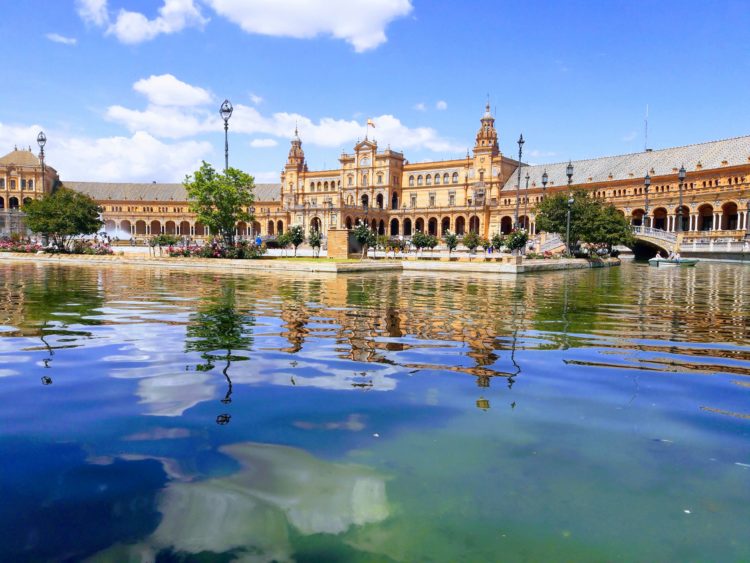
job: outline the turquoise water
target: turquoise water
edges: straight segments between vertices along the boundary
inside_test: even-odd
[[[696,269],[657,269],[627,262],[620,268],[506,278],[395,274],[338,276],[224,275],[150,269],[0,265],[0,561],[748,561],[750,552],[750,268],[702,262]]]

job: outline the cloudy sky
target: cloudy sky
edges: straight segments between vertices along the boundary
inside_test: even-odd
[[[40,128],[48,134],[47,159],[66,180],[133,181],[179,181],[204,159],[221,167],[223,159],[223,125],[217,110],[226,97],[236,108],[230,120],[230,162],[264,181],[276,181],[297,123],[311,168],[336,168],[338,155],[365,134],[367,118],[375,120],[374,136],[381,145],[405,151],[411,161],[454,158],[470,148],[488,95],[496,115],[503,153],[517,155],[516,138],[523,131],[527,160],[538,163],[634,152],[644,148],[644,116],[649,107],[649,146],[658,148],[750,134],[747,100],[750,87],[750,46],[742,35],[750,26],[750,5],[746,0],[717,2],[624,0],[555,2],[488,0],[57,0],[2,1],[0,56],[5,78],[0,97],[0,153],[34,144]]]

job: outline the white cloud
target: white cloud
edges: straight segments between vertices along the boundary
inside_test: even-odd
[[[421,102],[416,104],[415,104],[414,108],[415,110],[424,112],[427,109],[425,103]]]
[[[77,38],[72,38],[66,37],[57,33],[49,33],[45,35],[47,39],[53,42],[60,43],[66,45],[77,45]]]
[[[442,110],[447,110],[448,105],[446,104],[448,103],[442,100],[441,100],[436,103],[436,109],[439,110],[444,111]]]
[[[266,35],[299,38],[311,38],[321,35],[329,35],[352,44],[356,52],[362,52],[374,48],[387,41],[385,29],[392,20],[408,15],[413,8],[410,0],[307,0],[303,2],[296,0],[205,0],[217,13],[237,24],[246,32]]]
[[[107,11],[107,0],[77,0],[77,12],[81,18],[85,23],[99,27],[103,27],[108,23],[109,19]]]
[[[144,131],[161,138],[170,138],[175,139],[188,137],[213,130],[219,131],[221,127],[218,112],[214,116],[203,110],[174,107],[166,107],[150,106],[145,110],[137,110],[129,109],[119,105],[115,105],[107,108],[105,116],[108,120],[122,124],[131,132]]]
[[[630,142],[636,139],[638,135],[637,131],[631,131],[622,137],[622,141],[626,142]]]
[[[161,106],[195,106],[211,102],[212,98],[211,94],[205,89],[188,84],[179,80],[171,74],[153,75],[146,79],[141,79],[134,83],[133,89],[147,97],[150,103]]]
[[[201,161],[211,153],[213,147],[209,142],[191,140],[174,143],[165,143],[144,132],[136,132],[131,137],[118,136],[99,138],[76,137],[37,125],[8,125],[0,123],[0,147],[7,147],[8,152],[16,144],[25,146],[33,144],[39,131],[44,129],[49,140],[46,150],[48,163],[58,171],[62,180],[111,181],[182,181],[185,171],[197,169]]]
[[[159,10],[159,16],[152,20],[140,13],[128,11],[124,9],[120,10],[115,21],[108,28],[107,33],[115,35],[121,42],[131,44],[139,43],[150,40],[161,34],[169,34],[178,32],[188,27],[195,27],[202,28],[208,21],[201,13],[193,0],[164,0],[164,4]]]
[[[251,147],[256,148],[265,148],[274,147],[278,145],[278,143],[275,139],[265,138],[263,139],[253,139],[250,144]]]
[[[253,104],[257,105],[261,104],[264,100],[264,98],[254,93],[250,93],[250,95],[249,96]]]

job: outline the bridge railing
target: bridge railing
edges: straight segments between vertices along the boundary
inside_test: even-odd
[[[553,250],[558,248],[560,246],[565,244],[558,234],[554,233],[549,233],[544,243],[540,247],[540,252],[544,252]]]
[[[677,238],[675,234],[660,229],[656,229],[651,227],[637,226],[633,226],[633,231],[636,235],[640,235],[647,237],[658,239],[673,243],[676,242]]]

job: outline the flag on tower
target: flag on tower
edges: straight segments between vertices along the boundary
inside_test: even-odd
[[[373,120],[372,119],[368,119],[367,122],[367,126],[371,126],[371,127],[375,128],[375,124]]]

